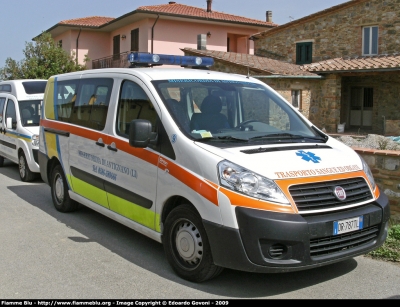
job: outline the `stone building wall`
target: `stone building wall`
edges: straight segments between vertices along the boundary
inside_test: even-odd
[[[376,182],[381,192],[386,194],[389,199],[391,214],[392,219],[400,223],[400,152],[398,151],[375,150],[369,149],[353,148],[357,153],[361,155],[370,167]]]
[[[343,57],[352,57],[362,55],[362,26],[379,25],[379,43],[378,54],[393,54],[399,51],[400,43],[400,25],[399,21],[400,13],[400,0],[357,0],[358,4],[347,7],[336,12],[298,22],[294,21],[290,27],[285,27],[278,31],[271,31],[271,34],[255,40],[255,54],[259,54],[266,53],[279,55],[279,60],[296,63],[296,43],[303,42],[313,42],[312,50],[313,56],[312,62],[316,62],[332,58]]]

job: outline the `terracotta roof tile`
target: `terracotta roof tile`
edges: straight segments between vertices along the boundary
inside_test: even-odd
[[[189,16],[207,19],[232,22],[243,23],[258,25],[276,27],[277,24],[270,22],[254,19],[239,16],[216,11],[209,12],[205,9],[200,8],[176,3],[171,3],[173,4],[160,5],[142,6],[137,8],[137,11],[146,11],[156,13],[161,13],[177,15]]]
[[[115,18],[108,17],[94,16],[90,16],[92,17],[77,18],[75,19],[65,20],[58,23],[60,25],[69,25],[98,27],[103,25],[115,19]]]
[[[347,58],[336,58],[322,61],[301,66],[301,69],[306,71],[313,72],[321,72],[344,71],[371,70],[400,69],[400,54],[395,54],[393,55],[384,55],[363,57]]]
[[[268,58],[249,54],[236,53],[210,50],[200,50],[189,48],[183,48],[182,51],[189,54],[204,56],[208,56],[218,60],[225,61],[234,64],[245,66],[255,70],[257,70],[261,73],[277,75],[296,76],[315,76],[315,74],[301,69],[301,66]]]

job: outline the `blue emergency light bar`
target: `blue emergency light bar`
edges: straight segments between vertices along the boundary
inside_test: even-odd
[[[203,68],[212,66],[214,63],[214,59],[210,57],[183,56],[173,55],[159,54],[155,54],[135,52],[128,55],[128,60],[133,67],[142,66],[149,66],[147,67],[162,65],[179,65],[185,67],[194,67]]]

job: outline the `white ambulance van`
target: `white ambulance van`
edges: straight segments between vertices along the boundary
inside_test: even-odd
[[[19,164],[19,173],[22,181],[31,181],[36,177],[40,177],[38,157],[39,141],[39,128],[42,102],[47,80],[35,79],[22,79],[18,80],[0,81],[0,166],[3,166],[5,158],[15,163]]]
[[[90,70],[53,76],[48,80],[44,100],[44,109],[40,130],[39,160],[41,176],[50,186],[54,207],[61,212],[73,211],[83,204],[163,244],[168,261],[179,276],[190,281],[201,282],[217,276],[223,268],[262,273],[285,272],[309,269],[345,260],[371,251],[382,245],[386,238],[390,212],[387,197],[379,191],[369,168],[360,156],[349,147],[319,130],[270,87],[252,77],[191,68],[210,67],[214,59],[192,57],[134,53],[128,56],[133,68],[117,68]],[[162,63],[180,65],[187,68],[156,68]]]

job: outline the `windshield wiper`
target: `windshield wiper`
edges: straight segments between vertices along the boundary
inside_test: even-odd
[[[239,138],[231,136],[219,136],[215,137],[208,137],[194,140],[197,141],[203,142],[210,141],[226,141],[231,142],[229,141],[236,142],[247,142],[250,140],[247,138]]]
[[[324,138],[320,137],[316,137],[299,135],[287,133],[276,133],[274,134],[270,134],[253,137],[248,140],[265,139],[304,139],[316,141],[321,141],[326,142],[326,140]]]

